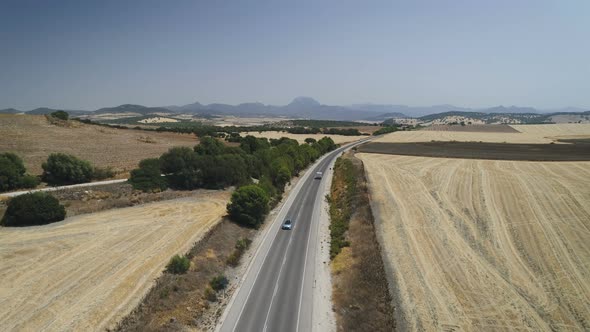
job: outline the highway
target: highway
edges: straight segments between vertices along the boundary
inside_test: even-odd
[[[315,263],[319,218],[319,206],[325,195],[323,183],[327,178],[319,180],[314,179],[315,172],[326,172],[333,164],[342,151],[365,141],[364,140],[340,148],[329,153],[314,164],[305,174],[291,192],[287,200],[268,229],[242,281],[241,286],[237,289],[225,310],[217,330],[222,332],[245,331],[312,331],[313,294]],[[291,219],[294,226],[292,230],[280,230],[281,224],[286,219]]]

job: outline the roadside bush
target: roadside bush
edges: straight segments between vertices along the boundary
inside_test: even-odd
[[[187,272],[190,266],[190,260],[185,255],[181,256],[177,254],[177,255],[173,256],[169,262],[167,266],[167,272],[175,274],[183,274]]]
[[[7,209],[1,222],[5,226],[12,226],[17,227],[21,226],[42,225],[64,220],[66,213],[64,206],[59,204],[59,201],[48,193],[40,192],[24,194],[13,198],[8,202]]]
[[[228,212],[231,219],[241,224],[251,227],[258,227],[263,221],[265,216],[268,212],[269,206],[268,208],[269,199],[268,194],[260,187],[256,185],[249,185],[238,188],[232,195],[231,200],[227,207]]]
[[[68,113],[64,111],[60,110],[58,111],[57,111],[50,113],[50,116],[55,118],[60,119],[65,121],[69,119],[69,113]]]
[[[26,170],[22,160],[15,153],[2,153],[0,156],[0,191],[6,191],[21,188],[35,188],[40,183],[36,177],[25,174]]]
[[[110,168],[104,168],[94,167],[93,170],[92,175],[92,179],[95,180],[102,180],[114,177],[115,176],[115,172]]]
[[[91,181],[94,173],[94,169],[88,161],[81,160],[74,156],[61,153],[53,153],[48,158],[46,162],[41,165],[44,171],[42,177],[45,182],[52,185],[58,185],[82,183]]]
[[[226,261],[227,264],[233,267],[237,266],[243,254],[251,244],[251,240],[247,238],[240,238],[236,243],[234,251],[228,257]]]
[[[211,288],[216,291],[219,291],[225,288],[227,288],[226,287],[228,283],[228,279],[223,275],[219,275],[215,277],[209,283]]]
[[[209,301],[211,302],[215,302],[217,301],[217,297],[216,293],[212,288],[208,286],[205,290],[204,294],[204,298]]]
[[[159,191],[167,189],[167,182],[165,177],[161,176],[160,165],[160,160],[156,158],[143,159],[139,164],[139,168],[131,171],[131,175],[128,181],[132,185],[134,189],[146,192],[151,191]]]
[[[21,188],[29,189],[37,187],[39,185],[40,181],[36,176],[26,174],[20,179],[19,186]]]
[[[358,191],[357,184],[357,179],[358,175],[352,162],[348,159],[344,159],[341,157],[336,160],[334,168],[334,178],[331,189],[332,195],[326,197],[330,205],[330,233],[331,237],[330,248],[330,255],[331,259],[337,256],[341,251],[343,247],[349,246],[349,241],[346,240],[346,234],[348,230],[350,218],[355,208],[353,200]],[[338,181],[342,181],[344,185],[342,190],[338,190]]]

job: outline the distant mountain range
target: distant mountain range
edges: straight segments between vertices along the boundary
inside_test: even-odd
[[[585,109],[569,107],[547,111],[542,111],[531,107],[501,106],[482,109],[465,108],[446,104],[420,107],[390,104],[356,104],[345,106],[338,106],[324,105],[310,97],[297,97],[289,104],[282,106],[268,105],[256,102],[235,105],[216,103],[205,105],[198,102],[181,106],[148,107],[140,105],[127,104],[114,107],[102,108],[93,112],[78,110],[65,110],[74,116],[82,116],[96,114],[114,114],[131,113],[144,115],[153,114],[165,114],[182,113],[200,115],[268,116],[279,117],[304,118],[322,120],[362,120],[378,122],[393,118],[419,118],[424,117],[423,121],[428,121],[428,116],[440,117],[444,115],[464,113],[469,113],[469,116],[485,117],[485,114],[496,114],[490,118],[496,118],[513,114],[522,114],[518,118],[545,118],[553,114],[575,114],[589,111]],[[31,114],[47,114],[57,110],[48,108],[38,108],[24,113]],[[0,113],[21,113],[23,112],[13,109],[0,110]]]
[[[130,104],[126,104],[115,107],[102,108],[98,110],[94,111],[94,114],[109,114],[132,113],[137,113],[143,115],[163,113],[175,113],[175,112],[166,108],[160,107],[148,107],[140,105]]]

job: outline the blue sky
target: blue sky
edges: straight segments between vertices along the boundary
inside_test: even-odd
[[[542,0],[514,1],[294,1],[0,1],[0,108],[13,107],[26,110],[42,106],[71,109],[88,109],[132,103],[154,106],[200,102],[240,103],[253,101],[281,105],[300,95],[311,96],[326,104],[346,104],[366,102],[417,105],[448,104],[472,107],[515,105],[548,108],[567,106],[590,107],[590,1],[546,1]]]

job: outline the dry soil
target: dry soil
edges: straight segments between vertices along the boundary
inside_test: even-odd
[[[112,167],[123,175],[127,172],[136,167],[140,160],[159,156],[173,146],[187,146],[191,147],[199,143],[195,135],[171,133],[116,129],[84,124],[72,121],[68,127],[56,125],[49,123],[44,115],[8,115],[0,114],[0,152],[14,152],[22,158],[29,173],[38,175],[42,173],[41,164],[45,162],[49,154],[58,152],[71,154],[89,161],[98,167]]]

